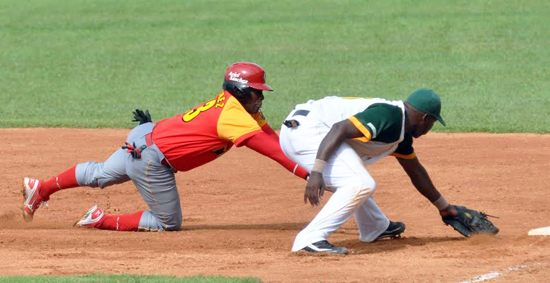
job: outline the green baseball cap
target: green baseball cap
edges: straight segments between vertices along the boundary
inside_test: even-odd
[[[407,102],[416,109],[426,114],[430,115],[434,117],[444,126],[447,126],[440,114],[441,108],[441,101],[439,95],[430,89],[422,88],[416,90],[410,94],[406,101]]]

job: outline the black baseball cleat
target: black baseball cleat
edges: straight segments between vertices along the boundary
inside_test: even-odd
[[[386,238],[399,238],[400,234],[404,232],[406,227],[404,223],[400,222],[394,222],[390,221],[390,223],[387,229],[380,235],[375,239],[378,240]]]
[[[342,254],[348,254],[348,250],[346,248],[342,247],[337,247],[333,245],[326,240],[323,240],[310,244],[304,248],[302,250],[314,253],[323,253]]]

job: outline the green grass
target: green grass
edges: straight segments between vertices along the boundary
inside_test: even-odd
[[[131,111],[138,107],[150,110],[156,120],[177,114],[216,95],[220,91],[225,68],[233,62],[245,60],[259,63],[266,69],[268,82],[276,91],[267,95],[263,111],[276,129],[295,104],[329,95],[377,96],[393,99],[404,99],[416,88],[431,87],[442,96],[443,114],[448,127],[436,126],[435,131],[550,132],[550,2],[545,0],[507,1],[322,1],[316,0],[294,1],[287,0],[269,1],[242,0],[224,1],[127,1],[105,0],[88,1],[34,0],[22,1],[0,0],[0,127],[132,127]]]
[[[260,283],[261,280],[254,278],[238,278],[216,277],[207,277],[201,276],[180,278],[176,277],[162,276],[148,276],[126,275],[84,275],[82,276],[67,276],[63,277],[57,276],[43,276],[21,277],[0,277],[0,282],[9,282],[34,283],[53,282],[57,283],[74,282],[84,283],[93,282],[107,282],[126,283],[137,282],[156,283],[154,282],[162,283],[166,282],[171,283],[171,282],[192,283]]]

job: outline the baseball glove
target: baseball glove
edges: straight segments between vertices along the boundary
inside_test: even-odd
[[[455,217],[449,216],[442,218],[443,222],[447,225],[451,226],[457,231],[461,234],[466,237],[470,237],[474,234],[490,234],[494,235],[498,233],[499,229],[490,221],[487,218],[487,214],[474,210],[468,208],[463,206],[454,206],[459,214]]]
[[[135,122],[139,122],[140,125],[145,123],[152,122],[152,120],[149,112],[147,109],[145,112],[139,109],[136,109],[136,110],[132,112],[134,116],[134,120],[131,121]]]

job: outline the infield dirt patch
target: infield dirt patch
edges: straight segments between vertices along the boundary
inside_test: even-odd
[[[123,129],[0,129],[0,141],[2,145],[0,197],[0,275],[62,275],[92,273],[127,274],[253,276],[269,282],[458,282],[493,272],[501,273],[489,282],[546,282],[550,276],[550,237],[531,237],[526,234],[532,228],[550,226],[550,135],[520,134],[444,134],[432,133],[415,141],[415,149],[435,184],[451,203],[464,205],[501,217],[493,221],[501,230],[498,236],[466,239],[442,223],[435,208],[413,188],[408,178],[392,156],[368,167],[377,184],[374,198],[390,219],[405,222],[407,226],[404,238],[367,243],[360,242],[355,224],[352,219],[328,239],[335,244],[345,246],[352,252],[347,256],[320,256],[290,252],[294,237],[320,210],[303,204],[304,181],[296,178],[273,161],[246,148],[235,148],[218,160],[192,171],[176,174],[184,218],[183,230],[178,232],[142,233],[77,229],[72,226],[94,203],[110,214],[124,214],[147,208],[131,182],[103,189],[79,188],[62,191],[52,196],[49,208],[38,210],[32,223],[24,222],[21,215],[22,196],[20,191],[23,176],[45,179],[83,161],[103,161],[122,144],[129,130]]]

